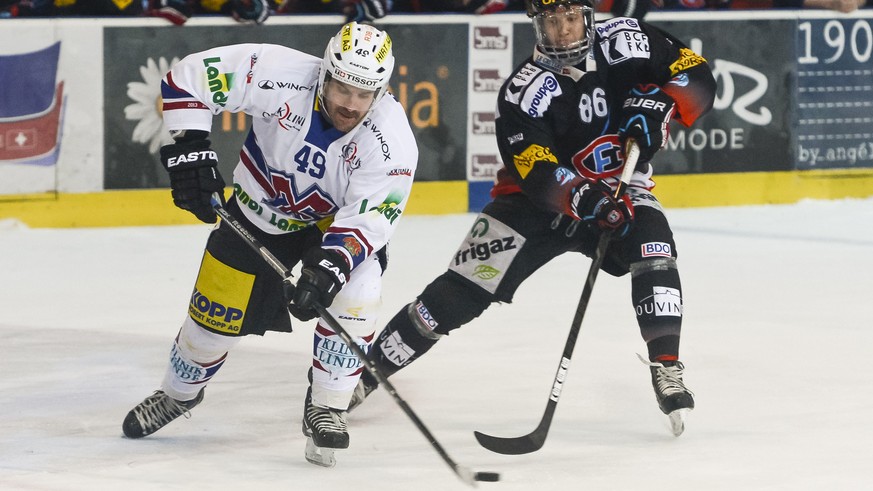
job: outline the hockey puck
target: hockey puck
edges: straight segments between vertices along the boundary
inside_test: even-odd
[[[499,473],[493,472],[476,472],[474,478],[476,481],[487,482],[496,482],[500,480],[500,476]]]

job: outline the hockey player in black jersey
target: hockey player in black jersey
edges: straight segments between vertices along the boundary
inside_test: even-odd
[[[384,375],[390,376],[423,355],[443,336],[477,317],[494,302],[510,303],[518,286],[537,269],[564,252],[578,252],[592,257],[601,233],[613,234],[601,269],[615,277],[630,273],[631,295],[640,331],[648,352],[641,360],[649,366],[659,408],[671,417],[677,436],[683,430],[682,414],[694,407],[693,395],[684,384],[679,352],[683,302],[673,234],[658,200],[653,194],[651,157],[664,146],[672,119],[689,126],[712,107],[716,85],[707,61],[671,35],[633,18],[615,18],[595,24],[591,0],[526,0],[526,8],[535,28],[536,44],[533,55],[520,64],[502,86],[497,103],[496,136],[503,163],[491,193],[493,200],[479,214],[445,273],[429,284],[422,293],[390,320],[375,342],[370,355]],[[640,158],[626,195],[616,200],[612,192],[624,163],[623,144],[631,137],[640,147]],[[359,404],[378,384],[367,371],[359,383],[351,406]]]

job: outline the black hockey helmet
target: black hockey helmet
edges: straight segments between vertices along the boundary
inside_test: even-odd
[[[537,14],[555,9],[560,6],[582,5],[594,8],[593,2],[590,0],[525,0],[526,9],[528,17],[533,17]]]
[[[537,40],[537,45],[540,51],[555,62],[565,65],[576,65],[584,61],[590,51],[594,36],[594,6],[592,0],[525,0],[527,15],[532,18]],[[557,33],[562,27],[576,25],[572,38],[567,38],[567,33]]]

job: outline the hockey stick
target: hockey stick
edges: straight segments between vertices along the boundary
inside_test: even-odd
[[[369,359],[366,353],[357,345],[349,334],[323,306],[315,304],[314,309],[320,315],[320,320],[328,325],[333,331],[337,333],[355,355],[363,362],[365,367],[387,391],[451,469],[461,480],[470,485],[475,487],[477,481],[499,481],[500,475],[495,472],[474,472],[470,469],[455,462],[404,399],[401,398],[394,387],[378,369],[373,361]],[[291,271],[264,246],[238,221],[225,210],[219,197],[216,193],[212,198],[212,206],[216,212],[226,224],[271,266],[283,279],[283,284],[288,287],[295,288],[291,280]]]
[[[609,233],[603,233],[600,237],[575,314],[556,374],[549,395],[546,408],[539,425],[529,434],[518,437],[497,437],[474,431],[477,441],[487,449],[500,454],[515,455],[531,453],[540,449],[544,445],[557,405],[568,370],[583,318],[589,302],[597,275],[602,265],[611,237]],[[628,140],[625,153],[626,157],[623,171],[614,195],[616,199],[624,194],[636,166],[639,155],[639,148],[633,140]]]

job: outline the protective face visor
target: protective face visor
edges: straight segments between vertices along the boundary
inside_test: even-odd
[[[320,93],[322,107],[326,110],[329,108],[341,108],[347,111],[353,111],[365,115],[370,111],[384,89],[384,86],[373,90],[369,90],[347,83],[342,82],[327,74],[324,80]]]
[[[593,9],[587,6],[578,5],[560,6],[552,10],[542,12],[533,17],[533,22],[538,48],[547,56],[558,63],[571,66],[581,63],[588,55],[594,35],[594,16]]]

